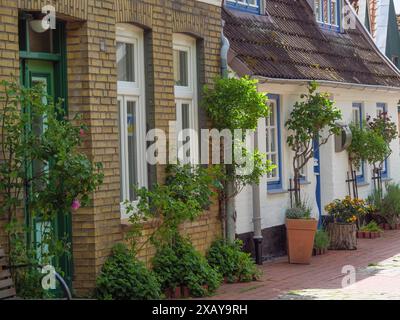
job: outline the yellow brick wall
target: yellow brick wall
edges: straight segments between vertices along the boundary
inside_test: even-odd
[[[172,44],[172,32],[182,32],[195,36],[198,40],[199,54],[200,86],[210,82],[220,72],[219,57],[221,24],[220,19],[220,8],[193,0],[104,0],[100,1],[82,0],[63,0],[55,1],[33,0],[0,0],[0,79],[10,79],[12,74],[18,77],[19,67],[18,44],[18,9],[38,11],[46,4],[55,4],[58,18],[66,21],[67,30],[68,100],[71,118],[76,112],[82,113],[90,131],[85,140],[82,149],[92,160],[103,162],[105,173],[105,181],[98,191],[93,194],[93,202],[90,207],[81,209],[73,215],[74,288],[80,296],[88,293],[94,288],[96,276],[114,244],[122,240],[126,229],[121,223],[119,208],[119,188],[120,184],[116,86],[115,25],[120,22],[135,24],[144,28],[146,45],[146,92],[148,108],[148,121],[150,125],[168,131],[168,120],[175,120]],[[216,201],[198,221],[183,226],[183,233],[190,235],[197,248],[203,252],[215,238],[221,235],[218,204]],[[162,182],[165,177],[163,166],[159,166],[154,170],[157,181]],[[150,247],[140,252],[140,257],[148,262],[154,251]],[[105,43],[105,52],[100,50],[100,42]],[[4,243],[4,239],[0,230],[0,241]],[[201,125],[206,126],[207,122],[203,121]]]
[[[147,81],[152,90],[148,95],[149,107],[153,112],[153,126],[160,128],[168,132],[168,122],[176,119],[174,91],[172,37],[174,32],[188,34],[197,38],[199,50],[198,54],[200,75],[199,87],[210,83],[220,72],[220,45],[221,23],[220,8],[195,1],[179,0],[173,1],[151,0],[140,0],[134,1],[122,0],[117,2],[116,16],[117,22],[126,23],[134,23],[144,28],[146,32],[147,56],[151,56],[148,68],[150,72]],[[218,200],[214,198],[214,203],[209,210],[197,221],[185,224],[182,228],[182,233],[190,237],[197,249],[204,253],[214,239],[221,236],[221,225],[219,214]],[[143,240],[146,244],[139,253],[139,257],[148,263],[154,253],[154,249],[145,237],[152,233],[155,225],[149,222],[144,231],[145,236]],[[157,181],[162,182],[165,178],[164,166],[157,166]],[[208,122],[200,123],[200,127],[210,126]],[[125,226],[124,231],[129,229]]]
[[[7,81],[16,81],[19,77],[19,58],[18,35],[18,11],[14,0],[0,0],[0,81],[6,80]],[[6,247],[7,239],[4,230],[5,220],[0,217],[0,246]],[[4,88],[0,87],[0,95],[4,90]],[[2,157],[2,153],[0,151],[0,161]],[[0,206],[1,204],[1,194],[0,196]]]

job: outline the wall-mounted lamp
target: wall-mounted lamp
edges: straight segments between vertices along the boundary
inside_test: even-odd
[[[30,28],[35,32],[38,33],[42,33],[50,29],[50,20],[46,19],[35,19],[29,21]]]

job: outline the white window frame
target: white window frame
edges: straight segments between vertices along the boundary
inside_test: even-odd
[[[175,94],[176,116],[176,129],[178,142],[177,145],[177,152],[184,143],[178,140],[182,140],[179,134],[182,130],[183,125],[182,120],[182,104],[189,104],[189,107],[192,112],[189,113],[189,128],[194,130],[198,133],[199,132],[198,117],[198,95],[197,64],[196,39],[186,35],[176,33],[173,36],[173,50],[186,51],[188,58],[188,86],[179,86],[175,85],[174,90]],[[195,164],[199,163],[199,140],[194,141],[190,138],[190,163]],[[179,160],[182,162],[182,155],[177,154]]]
[[[270,127],[270,116],[265,119],[266,131],[266,137],[268,137],[269,146],[266,142],[266,155],[268,160],[271,160],[273,155],[277,156],[276,157],[276,165],[278,166],[275,170],[276,174],[276,178],[272,176],[272,172],[267,174],[267,182],[271,183],[275,182],[277,183],[281,182],[279,167],[280,163],[279,144],[279,122],[278,124],[279,119],[278,115],[279,109],[278,111],[279,105],[277,99],[269,98],[268,101],[269,108],[272,109],[271,102],[272,102],[275,110],[271,113],[274,115],[274,121],[275,125]],[[270,135],[271,129],[275,129],[275,135],[274,139],[275,147],[275,151],[273,152],[270,151],[271,144]]]
[[[121,42],[134,44],[134,62],[135,82],[117,81],[117,87],[118,99],[120,107],[119,113],[120,143],[120,154],[121,195],[122,201],[120,205],[122,219],[126,219],[129,217],[126,212],[126,208],[124,202],[129,199],[131,186],[129,184],[129,167],[128,144],[127,121],[127,102],[131,101],[135,102],[136,137],[137,141],[136,147],[137,161],[137,181],[139,187],[148,187],[146,152],[146,132],[145,87],[144,52],[144,30],[129,24],[118,24],[116,30],[116,41]],[[134,200],[131,204],[136,205],[138,200]]]
[[[316,21],[324,25],[329,26],[336,27],[340,27],[340,19],[341,15],[340,11],[342,7],[341,0],[326,0],[327,2],[328,16],[328,21],[325,21],[324,17],[325,13],[323,9],[325,0],[314,0],[314,5],[313,3],[314,10],[314,14],[316,17]],[[332,7],[331,5],[333,1],[335,3],[336,11],[335,22],[332,22]],[[318,10],[318,15],[317,17],[316,2],[318,2],[319,12]]]
[[[228,0],[228,2],[237,3],[247,6],[255,8],[259,8],[258,2],[260,1],[254,0],[256,4],[253,4],[249,3],[249,0]]]
[[[381,113],[388,112],[388,105],[389,104],[385,103],[378,102],[376,105],[376,117],[379,117]],[[384,161],[382,165],[382,176],[383,178],[387,178],[389,175],[388,169],[389,165],[390,157]]]
[[[361,128],[363,125],[365,111],[364,113],[364,104],[361,102],[353,102],[352,105],[352,122],[359,125]],[[364,169],[365,165],[364,161],[361,161],[360,166],[356,171],[356,175],[358,179],[366,180],[365,179],[365,174]],[[355,116],[357,116],[357,119],[355,119]]]

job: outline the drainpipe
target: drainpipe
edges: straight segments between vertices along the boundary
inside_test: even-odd
[[[223,199],[227,202],[224,205],[224,215],[226,223],[224,233],[228,242],[232,243],[236,237],[236,223],[235,204],[235,200],[232,196],[227,199]],[[229,41],[224,35],[222,30],[221,35],[221,74],[223,78],[228,78],[228,53],[230,46]],[[234,190],[234,185],[232,181],[227,181],[225,188],[225,195],[229,195],[233,194]],[[228,175],[233,169],[234,171],[233,165],[227,165],[226,168]],[[222,28],[223,29],[225,23],[226,22],[222,21]]]
[[[255,252],[256,262],[259,266],[263,264],[262,251],[262,245],[263,241],[261,221],[260,195],[260,187],[256,184],[252,184],[253,207],[253,217],[254,233],[253,237]],[[254,137],[254,150],[258,149],[258,130],[256,130]]]
[[[222,30],[221,35],[221,45],[222,43],[221,52],[221,74],[223,78],[227,78],[228,76],[228,53],[230,46],[229,40],[227,39]],[[222,28],[224,27],[225,23],[225,21],[222,21]]]

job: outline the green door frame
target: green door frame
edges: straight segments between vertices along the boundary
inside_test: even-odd
[[[68,114],[68,99],[66,53],[66,39],[65,26],[63,22],[58,21],[54,32],[54,41],[55,53],[31,52],[29,42],[29,25],[25,15],[22,13],[20,21],[20,53],[20,80],[23,86],[30,87],[32,75],[40,77],[50,77],[48,90],[47,94],[57,99],[62,99],[65,114]],[[56,232],[59,239],[64,238],[66,234],[71,245],[71,254],[63,256],[57,263],[64,273],[64,278],[70,288],[72,288],[73,268],[72,243],[72,222],[71,211],[67,214],[63,212],[58,212]],[[26,222],[28,226],[32,227],[32,221],[30,221],[30,215],[26,207],[25,212]],[[32,164],[27,165],[27,175],[31,174]],[[28,246],[34,241],[28,232]],[[26,42],[21,45],[21,38]],[[29,191],[25,194],[29,199]],[[21,32],[26,34],[22,37]],[[30,110],[24,110],[26,113]]]

